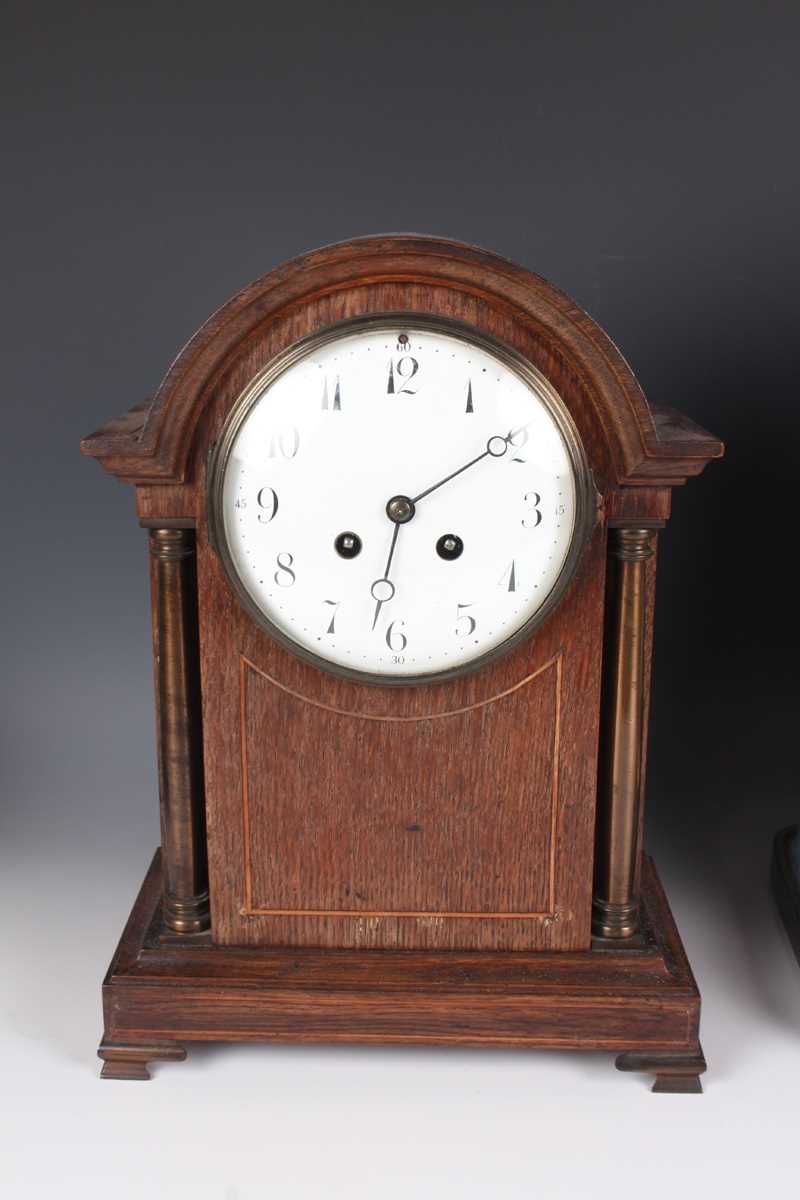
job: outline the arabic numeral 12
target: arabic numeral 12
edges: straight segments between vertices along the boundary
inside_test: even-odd
[[[399,395],[404,393],[412,395],[416,394],[416,389],[408,386],[418,371],[419,367],[418,361],[409,355],[405,355],[397,360],[396,364],[392,358],[389,363],[389,373],[387,387],[387,394],[394,395]]]

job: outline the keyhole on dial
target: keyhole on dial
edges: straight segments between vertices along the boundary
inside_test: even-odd
[[[344,531],[337,536],[334,543],[335,550],[342,557],[346,559],[353,559],[359,554],[362,548],[362,542],[358,535],[350,531]]]
[[[457,535],[450,533],[442,535],[437,541],[436,546],[436,553],[443,559],[447,561],[452,561],[458,558],[462,554],[464,547],[463,540]]]

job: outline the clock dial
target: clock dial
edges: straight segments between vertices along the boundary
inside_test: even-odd
[[[411,318],[409,325],[353,322],[312,341],[253,381],[232,415],[212,470],[212,511],[218,545],[232,581],[258,620],[287,645],[324,666],[380,682],[438,677],[474,666],[528,634],[558,598],[575,566],[588,523],[588,476],[579,442],[561,401],[543,378],[504,349],[456,330]]]

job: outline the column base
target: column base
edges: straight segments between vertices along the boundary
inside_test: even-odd
[[[176,933],[189,934],[204,932],[210,928],[209,893],[207,891],[185,900],[164,894],[162,906],[164,924],[168,930]]]
[[[599,899],[595,899],[592,908],[592,932],[595,937],[612,940],[630,938],[638,932],[640,923],[640,907],[638,902],[627,904],[617,904]]]

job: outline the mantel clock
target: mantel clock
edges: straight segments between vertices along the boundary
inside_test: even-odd
[[[669,517],[671,491],[723,452],[719,442],[676,412],[648,406],[627,364],[601,329],[571,300],[536,275],[479,249],[431,237],[365,238],[316,251],[266,274],[213,315],[177,358],[153,399],[84,440],[83,451],[136,489],[139,520],[149,530],[162,839],[104,982],[104,1077],[147,1078],[148,1061],[184,1058],[186,1043],[199,1040],[403,1042],[613,1049],[620,1068],[651,1071],[659,1090],[700,1090],[699,995],[653,865],[641,848],[657,531]]]

